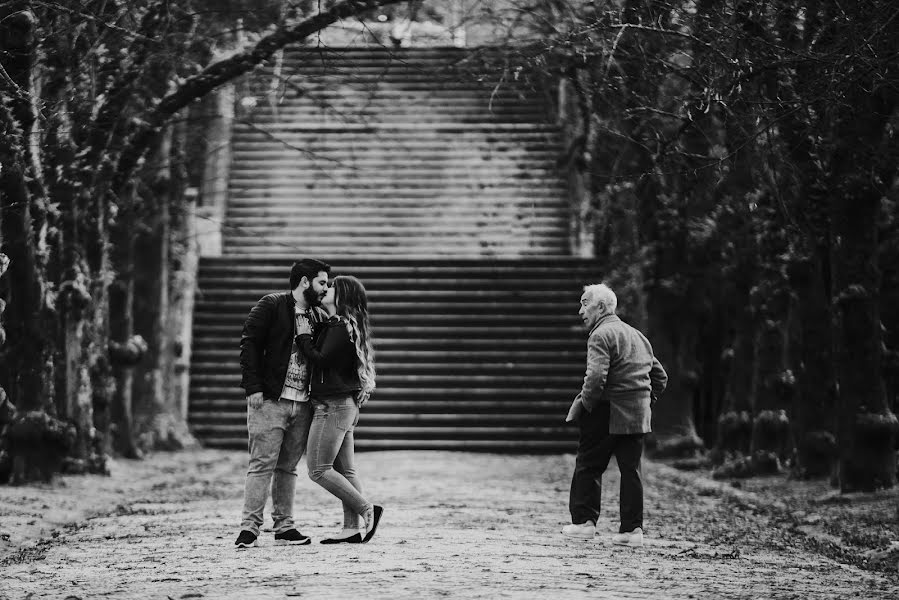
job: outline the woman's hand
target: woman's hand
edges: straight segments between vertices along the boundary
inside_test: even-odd
[[[368,400],[370,397],[370,392],[358,391],[355,396],[355,400],[357,407],[361,408]]]
[[[297,318],[297,327],[296,336],[305,335],[312,335],[312,327],[310,322],[308,318],[302,315]]]

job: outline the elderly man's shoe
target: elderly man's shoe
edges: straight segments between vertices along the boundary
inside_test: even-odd
[[[587,521],[586,523],[580,524],[571,524],[567,525],[562,528],[562,534],[568,537],[579,539],[593,539],[595,531],[595,525],[593,521]]]
[[[643,533],[642,528],[638,527],[633,530],[634,531],[615,534],[612,539],[612,544],[634,547],[643,547]]]

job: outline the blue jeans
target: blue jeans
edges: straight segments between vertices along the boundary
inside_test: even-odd
[[[359,410],[352,396],[337,396],[339,397],[313,398],[314,412],[308,440],[307,465],[310,479],[320,485],[342,501],[343,507],[345,528],[359,528],[358,516],[364,513],[371,505],[363,496],[363,490],[354,468],[354,440],[353,433],[359,417]]]
[[[286,400],[273,400],[266,398],[259,409],[248,408],[247,422],[249,435],[249,466],[246,481],[244,505],[241,528],[258,536],[263,520],[263,511],[271,488],[273,528],[278,534],[296,527],[292,516],[297,474],[296,468],[305,450],[312,416],[311,402],[298,402]]]

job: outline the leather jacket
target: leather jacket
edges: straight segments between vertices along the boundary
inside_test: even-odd
[[[240,345],[240,360],[242,375],[241,387],[245,390],[246,396],[260,391],[268,398],[276,399],[280,397],[286,375],[294,341],[295,317],[296,300],[291,292],[281,292],[266,295],[252,308],[244,325]],[[320,322],[328,317],[320,307],[309,308],[308,315],[313,323]]]
[[[350,337],[346,320],[334,316],[315,330],[315,335],[305,334],[297,336],[296,343],[312,368],[310,383],[311,396],[353,395],[361,389],[357,368],[357,356],[355,346]]]

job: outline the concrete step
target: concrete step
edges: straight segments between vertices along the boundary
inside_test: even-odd
[[[378,319],[393,316],[408,316],[452,319],[461,317],[481,315],[485,318],[516,318],[533,319],[540,315],[558,315],[566,310],[574,317],[577,312],[581,287],[566,281],[564,289],[550,290],[480,290],[473,286],[469,288],[434,290],[411,286],[407,289],[378,289],[375,282],[363,280],[367,290],[372,318]],[[201,287],[202,294],[197,301],[197,318],[202,319],[208,313],[231,314],[242,306],[249,310],[247,303],[254,303],[271,290],[285,289],[288,285],[285,280],[276,286],[231,289],[221,284]],[[505,312],[492,306],[502,301],[517,301],[523,304],[530,299],[540,303],[548,297],[560,300],[552,309],[533,309],[521,306]],[[403,310],[393,308],[413,297],[422,299],[422,304]],[[431,311],[430,306],[448,306],[451,302],[453,307]],[[434,280],[434,286],[441,286],[441,280]]]
[[[365,144],[372,144],[383,148],[392,147],[396,149],[412,148],[426,150],[454,149],[465,150],[486,149],[500,147],[511,151],[531,143],[535,150],[562,150],[561,143],[555,133],[544,131],[514,131],[475,130],[468,132],[454,129],[427,135],[420,131],[411,130],[403,131],[347,131],[342,127],[335,126],[314,131],[251,131],[236,133],[232,141],[235,148],[241,150],[263,149],[273,146],[293,144],[306,150],[339,150],[359,148]]]
[[[334,97],[347,95],[396,97],[405,98],[420,96],[448,98],[459,97],[482,99],[486,102],[502,103],[533,102],[543,97],[525,96],[521,92],[505,86],[489,87],[466,81],[462,82],[449,82],[432,78],[399,75],[391,77],[388,73],[381,80],[366,76],[338,81],[336,77],[323,78],[309,77],[297,78],[297,84],[294,88],[276,87],[274,93],[271,85],[273,77],[261,71],[262,79],[268,80],[252,86],[242,91],[257,98],[257,105],[249,108],[255,109],[270,103],[288,103],[320,95]],[[283,79],[278,79],[275,83],[281,83]]]
[[[412,209],[424,207],[447,208],[458,206],[460,210],[470,209],[477,210],[489,209],[493,211],[538,208],[555,208],[560,210],[566,205],[561,197],[547,194],[545,190],[535,190],[531,188],[478,190],[438,187],[411,189],[355,189],[351,195],[346,187],[342,189],[310,188],[297,189],[279,188],[262,189],[258,188],[233,188],[229,190],[230,201],[229,206],[244,209],[258,208],[272,210],[284,210],[291,207],[306,207],[325,202],[339,210],[364,205],[379,208]]]
[[[301,255],[318,255],[350,258],[356,256],[395,256],[400,257],[415,253],[435,258],[443,258],[455,256],[489,256],[493,254],[503,258],[539,254],[544,256],[554,254],[563,255],[567,247],[562,241],[552,244],[543,244],[513,245],[491,240],[480,241],[474,240],[470,243],[440,244],[438,248],[432,240],[406,240],[389,244],[366,238],[357,238],[349,244],[342,242],[330,244],[318,240],[305,238],[301,241],[291,237],[278,239],[256,240],[248,238],[227,241],[224,250],[226,255],[239,256],[244,252],[263,253],[267,251],[278,253],[291,249]]]
[[[267,131],[278,131],[282,124],[303,129],[324,125],[334,127],[343,123],[362,128],[392,127],[408,122],[408,111],[389,113],[379,107],[361,103],[357,106],[347,102],[340,102],[335,104],[278,108],[253,116],[252,128]],[[418,119],[418,123],[439,125],[449,120],[467,126],[472,126],[485,123],[499,125],[546,124],[545,111],[536,109],[506,110],[502,112],[491,112],[487,106],[473,105],[468,108],[458,108],[452,111],[440,110],[428,105],[420,105],[422,114]],[[392,103],[385,103],[384,109]]]
[[[355,431],[354,437],[359,440],[368,439],[399,439],[411,440],[455,439],[471,441],[518,440],[525,436],[530,439],[537,438],[548,440],[572,440],[574,429],[570,426],[523,426],[445,427],[432,427],[365,425],[361,416],[360,422]],[[226,424],[214,424],[194,424],[193,429],[201,438],[212,434],[222,437],[234,438],[246,433],[246,423],[230,425]]]
[[[558,178],[561,172],[556,166],[557,153],[536,156],[523,154],[479,152],[442,152],[439,148],[432,151],[422,150],[422,154],[410,160],[409,151],[398,152],[369,153],[365,150],[344,152],[332,152],[309,148],[296,148],[283,146],[272,151],[249,153],[237,147],[235,167],[238,173],[287,171],[292,176],[297,169],[313,169],[323,172],[334,170],[338,176],[342,175],[390,170],[398,174],[420,173],[424,176],[431,175],[442,170],[450,175],[463,175],[468,168],[476,175],[489,175],[523,170],[532,172],[534,177]]]
[[[528,402],[534,400],[568,399],[570,403],[580,389],[580,381],[561,387],[549,387],[545,386],[521,388],[506,388],[498,389],[492,386],[482,386],[460,385],[438,389],[427,387],[378,387],[372,395],[372,402],[382,398],[392,400],[418,400],[424,402],[435,400],[490,398],[499,400]],[[244,393],[242,389],[228,385],[191,385],[191,399],[241,398]]]
[[[558,128],[552,124],[532,123],[464,123],[456,121],[432,122],[402,122],[386,124],[377,123],[361,124],[349,122],[338,123],[334,125],[324,124],[312,118],[299,120],[283,120],[278,122],[276,127],[267,129],[259,123],[247,124],[239,121],[234,124],[234,140],[264,139],[276,134],[280,137],[290,137],[296,132],[302,133],[313,131],[343,136],[357,136],[361,133],[366,134],[374,134],[384,138],[413,136],[419,139],[425,139],[430,136],[441,137],[448,134],[463,139],[478,139],[484,133],[492,135],[503,135],[515,138],[541,138],[558,135]]]
[[[526,435],[520,439],[498,440],[431,439],[405,439],[401,436],[396,438],[376,439],[363,438],[355,440],[355,450],[360,451],[412,450],[451,451],[505,453],[535,453],[556,454],[566,452],[574,452],[576,448],[576,433],[572,432],[568,438],[557,440],[542,440]],[[239,450],[247,450],[247,437],[207,434],[203,439],[204,444],[212,448]]]
[[[496,164],[491,161],[485,163],[481,161],[458,165],[435,162],[430,164],[410,163],[387,163],[382,161],[374,164],[364,165],[353,162],[344,164],[333,162],[318,167],[327,167],[327,172],[330,177],[365,176],[427,178],[435,176],[472,178],[473,176],[490,178],[524,171],[533,179],[545,178],[558,179],[562,172],[554,166],[543,162],[524,167],[510,160],[505,164]],[[296,161],[277,164],[269,164],[262,162],[254,164],[245,163],[234,166],[231,171],[232,177],[239,178],[264,177],[292,178],[298,176],[298,168],[309,169],[312,165],[300,165]]]
[[[554,256],[563,257],[568,255],[567,246],[547,247],[540,247],[523,251],[512,249],[475,247],[449,248],[410,247],[380,248],[367,249],[358,247],[334,246],[303,246],[295,244],[257,245],[242,244],[244,245],[224,245],[223,255],[237,257],[246,253],[263,254],[267,251],[277,254],[290,249],[301,255],[319,255],[337,258],[345,258],[349,259],[359,257],[400,258],[413,253],[423,257],[437,260],[454,257],[469,258],[483,257],[516,258],[526,258],[532,256]]]
[[[465,336],[443,337],[432,336],[427,338],[422,331],[422,337],[389,337],[377,332],[377,338],[374,343],[378,356],[386,352],[394,353],[423,351],[442,352],[469,352],[473,353],[508,351],[509,353],[524,352],[537,348],[542,352],[585,352],[586,343],[583,338],[578,342],[578,332],[572,330],[570,336],[553,338],[535,337],[531,336],[505,340],[481,336],[476,331]],[[243,322],[249,309],[239,318],[231,336],[222,336],[210,339],[197,330],[193,342],[193,354],[203,360],[224,360],[231,359],[239,353],[239,342]]]
[[[554,348],[536,344],[528,348],[470,348],[459,350],[396,347],[392,349],[383,345],[380,336],[377,341],[376,355],[378,363],[394,365],[419,364],[441,364],[445,365],[473,363],[491,365],[511,364],[577,366],[579,370],[583,368],[586,343],[586,331],[580,337],[576,336],[569,340],[565,340],[566,349]],[[192,355],[191,368],[210,368],[219,364],[223,369],[239,368],[237,348],[233,340],[239,340],[244,314],[230,331],[232,343],[225,346],[197,350]]]
[[[503,376],[516,375],[520,373],[539,373],[551,371],[555,375],[566,375],[582,373],[584,365],[582,360],[561,362],[532,361],[534,357],[527,357],[531,362],[524,360],[500,362],[470,362],[458,361],[428,362],[409,360],[396,357],[385,357],[379,351],[377,355],[378,375],[392,375],[415,374],[434,375],[462,373]],[[213,374],[240,373],[238,353],[234,352],[230,360],[209,362],[194,361],[191,366],[191,373],[209,375]],[[240,328],[233,328],[231,332],[231,340],[239,339]]]
[[[444,191],[447,186],[455,187],[469,192],[485,190],[493,188],[510,188],[526,187],[534,191],[542,191],[548,195],[557,194],[565,190],[565,183],[559,178],[536,177],[524,171],[507,173],[475,174],[469,177],[438,174],[412,174],[405,176],[390,175],[382,176],[368,176],[363,173],[353,173],[345,175],[298,165],[297,172],[289,176],[280,176],[273,173],[264,177],[235,174],[230,181],[230,189],[250,190],[283,189],[301,193],[307,190],[324,187],[342,190],[367,190],[380,188],[384,190],[399,189],[419,189]]]
[[[376,163],[410,163],[410,156],[407,147],[384,147],[378,148],[343,144],[336,148],[327,149],[318,143],[314,146],[294,147],[281,142],[270,147],[234,147],[233,151],[235,164],[277,163],[286,161],[290,164],[295,164],[299,155],[315,162],[341,164],[352,164],[356,161],[368,161]],[[563,155],[561,145],[546,144],[526,150],[504,145],[486,146],[473,153],[471,148],[457,148],[444,146],[418,145],[415,149],[414,160],[423,164],[428,161],[443,162],[447,165],[466,165],[473,160],[490,163],[513,162],[517,164],[538,164],[556,160]]]
[[[395,413],[378,412],[376,407],[366,405],[360,418],[360,430],[381,427],[430,428],[444,428],[455,425],[464,425],[470,427],[499,427],[503,428],[522,427],[544,427],[549,414],[533,413],[508,413],[504,412],[486,413],[481,412],[473,413],[448,412],[444,413],[418,413],[407,410]],[[194,413],[195,417],[211,427],[225,426],[232,430],[241,427],[246,428],[246,413],[213,411],[206,412],[198,410]],[[569,406],[556,405],[555,416],[563,423]]]
[[[404,271],[400,270],[383,272],[377,276],[358,269],[342,268],[341,272],[352,273],[363,279],[367,292],[376,296],[379,291],[398,291],[407,292],[421,288],[431,292],[444,290],[454,295],[462,290],[489,291],[499,294],[522,292],[566,293],[563,288],[571,284],[571,280],[562,273],[552,273],[537,282],[527,276],[526,272],[505,273],[502,279],[492,277],[490,273],[481,273],[473,274],[469,277],[460,277],[458,272],[429,276],[419,273],[403,278]],[[254,293],[258,293],[268,289],[277,289],[285,284],[284,277],[266,277],[254,276],[251,289],[246,285],[249,283],[246,272],[241,271],[237,273],[202,274],[200,280],[204,293],[217,289],[225,294],[238,294],[245,298]],[[573,292],[569,289],[567,296]]]
[[[496,414],[515,415],[542,415],[558,417],[561,412],[566,414],[570,404],[570,399],[558,400],[532,400],[526,403],[514,400],[432,400],[425,402],[417,399],[409,400],[380,400],[367,402],[363,409],[367,416],[384,415],[427,415],[447,421],[446,415],[461,414],[480,414],[487,408]],[[205,414],[216,415],[217,419],[246,419],[247,403],[245,397],[241,395],[229,398],[196,400],[191,406],[191,410]]]
[[[442,374],[390,374],[378,373],[379,385],[397,388],[446,387],[464,387],[470,385],[488,389],[500,388],[504,389],[527,388],[535,386],[547,387],[564,386],[578,383],[577,378],[568,374],[542,373],[525,374],[517,372],[507,377],[470,373]],[[241,379],[239,372],[228,375],[217,373],[192,372],[191,377],[197,389],[207,386],[224,386],[239,387]]]
[[[347,222],[338,226],[309,224],[304,226],[279,225],[275,220],[271,226],[245,226],[229,225],[229,242],[237,243],[240,239],[249,238],[254,242],[261,240],[295,243],[300,239],[307,244],[340,236],[343,242],[401,245],[418,242],[426,244],[468,244],[472,241],[497,243],[509,247],[521,246],[525,250],[530,244],[522,244],[520,238],[517,242],[505,241],[510,236],[523,236],[531,243],[542,241],[553,243],[564,243],[567,239],[567,232],[561,224],[544,226],[537,224],[502,223],[484,227],[473,220],[453,227],[440,228],[422,224],[412,224],[404,228],[393,224],[374,225],[370,226],[361,223]]]
[[[591,274],[596,275],[600,273],[600,264],[594,259],[575,258],[569,255],[564,257],[535,257],[524,259],[449,258],[438,261],[417,257],[405,257],[397,259],[355,258],[350,261],[334,260],[330,262],[333,271],[353,271],[369,277],[387,276],[396,278],[399,269],[411,279],[430,278],[452,278],[463,279],[469,276],[498,277],[507,275],[522,278],[532,275],[538,281],[543,278],[564,273],[575,275]],[[297,257],[290,252],[279,255],[245,255],[238,258],[204,256],[200,258],[201,276],[206,273],[224,272],[233,273],[236,269],[253,276],[264,273],[286,276]]]
[[[519,306],[509,309],[498,307],[493,302],[474,305],[460,305],[444,302],[408,303],[372,303],[373,318],[382,323],[391,318],[424,318],[457,317],[462,318],[470,316],[480,319],[499,319],[507,317],[533,320],[544,318],[548,315],[558,314],[567,310],[571,313],[573,319],[577,308],[558,304],[545,308],[534,308],[526,306]],[[222,325],[233,326],[234,313],[223,312],[218,310],[217,300],[212,295],[204,293],[204,300],[207,304],[195,313],[195,321],[211,328]],[[409,297],[415,294],[411,291]]]
[[[423,209],[412,211],[406,207],[381,207],[356,204],[339,209],[329,206],[327,212],[316,210],[314,205],[301,207],[280,206],[269,209],[255,210],[251,207],[229,207],[227,213],[229,226],[250,227],[270,224],[273,221],[284,226],[330,225],[336,219],[347,224],[356,221],[370,223],[379,217],[388,216],[392,224],[399,228],[429,224],[437,217],[452,226],[476,220],[501,219],[520,223],[525,227],[531,222],[567,227],[567,219],[558,217],[558,210],[554,207],[520,207],[528,209],[522,214],[512,208],[495,207],[491,210],[485,207],[461,207],[455,212],[435,215],[433,209]]]

